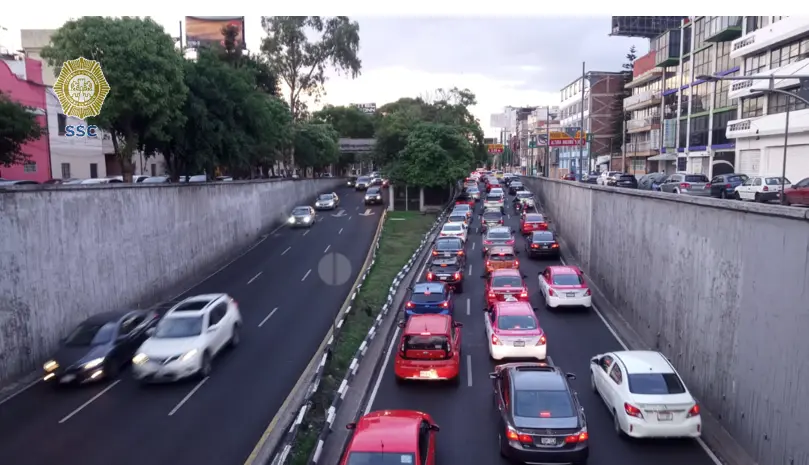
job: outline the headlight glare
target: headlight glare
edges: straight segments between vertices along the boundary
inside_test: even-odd
[[[132,363],[137,365],[141,365],[145,363],[149,360],[149,358],[146,354],[142,353],[138,353],[133,357],[132,362]]]
[[[105,359],[102,356],[101,358],[97,358],[89,361],[84,364],[82,368],[88,369],[92,369],[97,367],[103,363]]]

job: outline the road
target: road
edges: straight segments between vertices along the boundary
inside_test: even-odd
[[[126,370],[117,381],[60,390],[41,382],[0,404],[0,464],[26,465],[57,463],[64,465],[178,465],[242,465],[318,347],[355,280],[370,247],[382,209],[374,206],[366,217],[362,193],[340,189],[343,216],[333,217],[334,212],[320,212],[318,223],[310,229],[281,228],[248,253],[188,291],[187,295],[226,292],[238,301],[244,320],[241,345],[215,361],[212,375],[207,380],[183,382],[173,385],[138,386]],[[341,285],[327,285],[319,278],[318,263],[328,253],[344,254],[352,264],[351,276]]]
[[[471,234],[467,249],[468,262],[464,293],[455,296],[455,318],[463,324],[461,382],[459,387],[426,384],[396,385],[392,363],[387,363],[374,384],[379,383],[367,410],[412,409],[430,413],[441,428],[437,436],[437,463],[502,464],[509,463],[499,456],[497,423],[492,408],[492,387],[488,375],[496,366],[489,358],[484,322],[484,282],[481,278],[483,263],[480,251],[481,234]],[[697,442],[676,440],[652,441],[625,441],[618,438],[612,427],[612,418],[601,399],[589,389],[589,359],[596,354],[622,349],[621,344],[595,311],[553,312],[546,311],[538,286],[537,276],[546,266],[560,264],[556,261],[531,260],[522,252],[519,256],[522,272],[526,275],[533,306],[538,309],[539,322],[548,337],[548,352],[551,363],[579,376],[572,383],[585,410],[590,438],[590,465],[716,465]],[[519,229],[519,218],[512,214],[506,220],[506,225]],[[524,238],[517,237],[517,247],[522,250]],[[390,346],[400,337],[397,328]],[[389,350],[390,358],[396,350]]]

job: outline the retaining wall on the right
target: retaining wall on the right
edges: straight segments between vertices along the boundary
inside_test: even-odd
[[[547,213],[589,277],[605,293],[608,300],[651,347],[656,347],[670,358],[696,396],[758,463],[770,465],[809,465],[809,427],[809,254],[809,209],[753,204],[611,188],[542,178],[523,178],[527,187],[538,194]]]

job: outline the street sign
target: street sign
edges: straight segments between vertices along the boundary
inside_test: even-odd
[[[502,154],[504,150],[504,148],[503,144],[488,144],[487,147],[488,153],[493,154]]]
[[[579,146],[591,140],[591,135],[587,133],[582,141],[582,134],[579,128],[566,128],[564,132],[550,132],[550,141],[549,145],[552,147]]]

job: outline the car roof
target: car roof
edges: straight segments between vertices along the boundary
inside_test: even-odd
[[[371,413],[362,417],[357,424],[351,443],[351,451],[379,452],[385,450],[400,452],[409,452],[416,453],[418,441],[418,431],[422,419],[416,412],[406,411],[380,411]]]
[[[655,351],[641,350],[635,350],[633,351],[621,351],[613,353],[623,362],[626,369],[627,374],[646,373],[675,373],[667,359],[660,353]]]
[[[413,286],[413,293],[442,293],[445,289],[445,285],[441,283],[418,283]]]
[[[225,294],[202,294],[187,298],[172,307],[167,313],[175,314],[178,313],[184,315],[196,314],[202,311],[211,304],[216,301],[225,296]]]
[[[452,241],[458,243],[463,243],[462,239],[459,237],[439,237],[435,239],[435,244],[439,243],[437,242],[441,242]]]
[[[495,247],[491,247],[489,253],[493,255],[494,254],[504,253],[503,254],[509,253],[514,254],[514,247],[512,246],[493,246]]]
[[[542,220],[544,219],[544,215],[540,213],[532,213],[534,212],[525,214],[524,219],[525,221],[529,221],[529,217],[532,217],[532,219]]]
[[[404,330],[404,335],[417,335],[425,332],[438,335],[443,335],[448,334],[451,320],[451,315],[431,314],[429,315],[414,315],[410,317]]]
[[[581,274],[579,268],[575,266],[550,266],[549,268],[552,274]]]
[[[457,222],[448,222],[443,225],[442,228],[443,229],[449,226],[450,227],[453,229],[457,228],[461,228],[464,227]]]
[[[521,277],[521,275],[520,270],[512,269],[494,269],[490,274],[491,277],[504,276],[514,276]]]
[[[487,232],[487,233],[504,232],[511,233],[511,229],[508,227],[502,226],[498,226],[500,227],[496,227],[490,228]]]
[[[516,364],[507,368],[510,370],[513,385],[516,390],[535,390],[558,391],[570,391],[564,374],[554,367],[550,367],[533,370],[529,369],[535,367],[540,368],[542,364]]]
[[[531,306],[530,302],[497,302],[495,304],[496,310],[499,315],[528,315],[535,316],[534,310]]]
[[[125,315],[132,311],[130,310],[122,310],[118,311],[111,311],[99,313],[91,316],[86,319],[83,323],[92,324],[103,324],[117,321]]]

